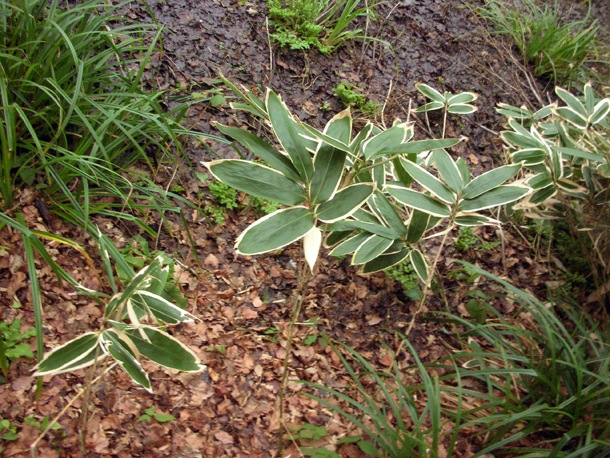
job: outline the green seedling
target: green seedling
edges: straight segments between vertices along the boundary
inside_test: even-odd
[[[404,294],[409,298],[415,301],[422,299],[422,292],[419,278],[412,265],[410,262],[402,262],[385,270],[385,273],[390,277],[397,281],[402,285]]]
[[[356,86],[342,82],[336,87],[335,87],[333,91],[344,105],[360,111],[367,117],[374,117],[381,109],[380,105],[372,102],[361,94],[361,89]]]
[[[144,414],[140,416],[136,423],[143,421],[150,421],[154,418],[157,422],[162,423],[171,422],[177,419],[172,415],[160,413],[155,411],[155,406],[153,406],[145,410]]]
[[[15,319],[10,325],[5,322],[0,322],[0,368],[7,377],[9,360],[12,361],[22,357],[34,358],[34,355],[29,344],[22,342],[36,335],[35,327],[24,332],[20,332],[21,324],[19,319]]]

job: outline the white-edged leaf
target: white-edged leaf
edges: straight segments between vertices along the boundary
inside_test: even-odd
[[[309,266],[311,271],[313,271],[318,256],[322,241],[322,233],[319,228],[314,226],[303,238],[303,247],[304,255],[305,259]]]
[[[464,189],[462,193],[462,199],[472,199],[493,189],[501,185],[516,175],[522,168],[521,164],[515,164],[513,165],[508,165],[496,168],[481,175],[473,179]]]
[[[315,214],[316,218],[326,223],[332,223],[348,217],[362,206],[375,190],[375,185],[372,183],[356,183],[342,189],[335,194],[332,199],[321,204],[316,207]]]
[[[458,193],[462,191],[464,184],[460,171],[457,165],[444,149],[442,149],[433,151],[432,156],[433,159],[440,176],[448,187],[454,192]]]
[[[606,98],[597,103],[588,121],[592,124],[596,124],[603,120],[607,116],[610,111],[610,99]]]
[[[138,290],[134,294],[133,298],[140,297],[146,307],[147,311],[151,313],[156,319],[163,323],[172,324],[176,324],[184,322],[190,322],[197,318],[185,310],[170,302],[166,299],[159,295],[142,290]]]
[[[389,152],[400,151],[400,145],[410,140],[413,134],[413,127],[404,123],[390,128],[372,137],[364,142],[362,148],[363,155],[367,160],[375,156]]]
[[[420,166],[410,161],[404,161],[402,165],[415,181],[416,181],[423,187],[432,193],[437,198],[448,204],[453,204],[456,200],[456,195],[442,182]]]
[[[133,342],[139,353],[154,362],[164,367],[187,372],[196,372],[201,370],[205,367],[200,364],[201,362],[194,352],[181,342],[160,329],[144,325],[134,329],[128,329],[124,331],[128,338]]]
[[[313,162],[310,154],[306,147],[305,139],[299,133],[303,129],[293,118],[288,108],[275,92],[267,90],[266,104],[270,120],[274,131],[279,141],[284,149],[290,157],[301,178],[305,183],[309,183],[313,173]]]
[[[52,374],[57,374],[89,366],[94,362],[96,350],[98,346],[99,333],[95,332],[91,332],[82,335],[56,348],[45,354],[43,358],[35,367],[36,371],[33,376],[40,376]]]
[[[415,86],[418,91],[428,98],[434,101],[443,103],[447,101],[444,96],[440,92],[433,88],[427,85],[422,83],[415,84]]]
[[[491,190],[470,200],[465,200],[460,203],[459,210],[465,212],[474,212],[495,207],[513,202],[522,198],[532,192],[532,189],[528,187],[520,185],[502,185]]]
[[[314,225],[314,219],[308,208],[301,206],[297,206],[279,210],[260,219],[248,227],[238,238],[236,242],[236,250],[242,254],[251,255],[260,254],[281,248],[298,240],[310,231]]]
[[[401,185],[388,185],[386,189],[393,197],[403,204],[416,209],[433,216],[444,217],[449,217],[451,214],[451,208],[447,205],[440,201],[416,191],[407,188]]]
[[[447,112],[454,114],[460,114],[464,115],[467,114],[471,114],[477,111],[478,107],[468,104],[459,103],[451,105],[447,108]]]
[[[472,226],[470,227],[485,225],[494,225],[498,226],[501,224],[500,221],[491,218],[477,213],[458,212],[455,219],[455,223],[462,226]]]
[[[446,104],[443,102],[431,101],[433,102],[426,103],[425,105],[417,107],[414,111],[416,113],[421,113],[438,110],[443,108]]]
[[[368,237],[358,248],[354,253],[352,260],[352,265],[358,265],[367,263],[384,253],[394,242],[394,240],[389,239],[373,234]]]
[[[300,185],[274,169],[251,161],[232,159],[222,159],[205,164],[216,179],[236,189],[258,197],[278,202],[287,205],[296,205],[306,200],[305,191]]]
[[[319,203],[324,202],[332,198],[337,190],[341,180],[345,166],[347,153],[324,143],[322,143],[315,155],[314,160],[314,171],[310,186],[310,198],[313,203]]]
[[[291,179],[298,182],[301,180],[298,172],[287,155],[282,153],[272,146],[254,134],[241,128],[225,126],[215,122],[215,125],[221,132],[237,141],[253,153],[272,167]]]
[[[338,245],[329,253],[332,256],[342,256],[350,254],[357,250],[371,235],[368,233],[361,233],[349,238]]]
[[[126,344],[122,341],[114,330],[106,330],[100,336],[100,341],[103,351],[109,356],[115,359],[119,364],[130,376],[134,382],[140,385],[148,391],[152,393],[150,381],[146,372],[141,366]]]
[[[411,250],[410,248],[406,247],[398,252],[391,253],[387,254],[383,254],[374,259],[369,262],[364,264],[359,270],[359,274],[368,274],[380,271],[398,264],[404,261],[408,256]]]
[[[447,101],[448,105],[457,104],[465,104],[470,103],[478,99],[478,94],[470,92],[464,92],[451,96]]]
[[[415,272],[421,280],[425,283],[427,283],[429,278],[428,269],[427,263],[422,253],[418,249],[414,249],[410,252],[409,256]]]
[[[569,92],[562,88],[557,86],[555,89],[556,94],[575,112],[583,118],[587,118],[587,111],[585,107],[579,99],[575,96]]]

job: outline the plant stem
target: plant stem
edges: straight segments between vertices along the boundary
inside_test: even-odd
[[[283,370],[280,389],[279,424],[280,428],[279,435],[279,458],[283,457],[284,447],[284,414],[285,392],[288,374],[288,366],[290,358],[294,329],[300,313],[308,285],[313,276],[311,271],[304,261],[304,255],[302,255],[299,261],[297,279],[297,289],[294,291],[290,301],[292,305],[292,314],[289,326],[287,338],[286,353],[283,366]]]
[[[434,273],[442,252],[443,248],[445,244],[449,233],[454,229],[454,224],[452,220],[444,235],[433,263],[431,267],[428,280],[425,285],[422,298],[418,307],[405,333],[405,337],[409,335],[414,325],[415,321],[423,306],[426,299],[427,292],[429,291]]]

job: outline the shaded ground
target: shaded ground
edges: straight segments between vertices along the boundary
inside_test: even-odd
[[[502,161],[500,146],[494,140],[499,120],[492,108],[498,101],[521,104],[531,94],[515,63],[488,43],[485,28],[467,7],[457,0],[416,0],[379,6],[379,19],[368,24],[368,34],[390,43],[391,48],[378,42],[351,42],[328,58],[315,52],[291,52],[270,47],[265,19],[266,6],[261,2],[232,3],[220,0],[188,1],[148,3],[159,23],[169,29],[163,40],[164,54],[155,56],[151,77],[158,88],[203,92],[216,86],[218,68],[231,79],[259,92],[271,85],[302,120],[319,127],[343,108],[331,90],[342,81],[357,85],[373,101],[386,106],[375,122],[390,124],[395,117],[406,119],[411,98],[415,106],[423,104],[413,87],[419,81],[454,92],[471,91],[480,94],[479,111],[472,116],[449,119],[448,136],[467,135],[471,141],[454,148],[451,154],[465,158],[476,175]],[[203,269],[198,269],[185,232],[176,221],[172,237],[161,231],[157,248],[185,260],[177,275],[189,300],[187,309],[202,321],[173,329],[173,333],[196,351],[208,368],[200,374],[171,373],[149,364],[155,394],[136,388],[122,371],[115,370],[103,376],[94,389],[88,429],[89,456],[213,456],[218,457],[277,456],[278,396],[289,316],[285,304],[296,284],[297,247],[289,247],[276,256],[242,257],[233,250],[234,238],[257,217],[250,211],[230,211],[225,226],[213,225],[197,212],[187,215]],[[396,348],[395,338],[384,329],[405,330],[417,306],[402,291],[401,285],[379,273],[363,279],[346,261],[323,258],[305,300],[290,367],[290,378],[318,382],[335,389],[346,389],[350,382],[338,359],[318,338],[323,332],[361,352],[380,368],[388,367],[394,361],[379,341]],[[18,426],[19,440],[2,442],[5,456],[23,456],[40,431],[23,419],[55,416],[83,388],[84,372],[47,378],[40,402],[35,405],[33,378],[28,375],[34,361],[21,359],[11,364],[9,382],[0,386],[0,415]],[[431,292],[426,308],[466,313],[463,298],[468,289],[447,278],[456,257],[473,261],[527,289],[535,290],[551,279],[547,267],[536,259],[527,240],[507,229],[504,256],[499,246],[488,252],[460,252],[448,247],[439,268],[445,278],[444,287]],[[47,350],[99,325],[100,308],[58,286],[49,268],[41,262],[39,266],[45,301],[45,343]],[[10,233],[6,227],[0,233],[0,244],[8,248],[0,257],[1,319],[10,322],[17,317],[28,327],[34,324],[20,234]],[[290,382],[286,422],[295,425],[306,423],[325,426],[331,436],[319,442],[328,446],[352,432],[349,425],[312,400],[297,394],[304,390],[301,384]],[[79,397],[60,420],[61,427],[40,442],[39,456],[79,456],[78,435]],[[410,338],[425,363],[448,353],[454,339],[441,325],[418,320]],[[211,122],[240,125],[252,122],[224,104],[215,109],[203,102],[192,107],[189,118],[196,130],[217,134]],[[102,275],[67,247],[50,244],[52,252],[67,271],[89,288],[103,289]],[[55,217],[47,228],[26,193],[22,198],[24,216],[29,227],[52,231],[88,245],[87,238]],[[186,196],[205,205],[214,201],[205,183],[201,183],[187,170],[181,180]],[[112,221],[94,221],[123,248],[133,235]],[[168,423],[136,420],[151,406],[178,419]],[[193,141],[187,152],[200,171],[199,161],[211,159],[210,149]],[[455,456],[471,456],[478,439],[461,437]],[[127,7],[127,18],[149,21],[144,6],[136,4]],[[488,241],[501,240],[494,229],[478,229],[476,235]],[[230,147],[209,143],[216,153],[225,157],[237,154]],[[355,446],[345,445],[339,450],[342,456],[364,456]],[[425,120],[411,117],[421,138],[428,136]],[[159,180],[169,179],[172,170],[161,167]],[[499,310],[510,313],[512,304],[497,302]],[[403,354],[398,361],[402,368],[410,363]],[[14,296],[24,305],[13,309]],[[438,129],[432,116],[432,131]]]

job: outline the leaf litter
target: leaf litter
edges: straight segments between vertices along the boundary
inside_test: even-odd
[[[207,368],[199,373],[181,373],[143,362],[151,376],[153,394],[135,386],[124,372],[116,369],[102,376],[92,389],[87,441],[88,456],[277,457],[279,391],[289,318],[287,303],[296,284],[296,261],[300,255],[299,247],[291,246],[274,255],[253,257],[236,254],[234,240],[255,217],[249,211],[228,210],[225,226],[212,223],[194,212],[187,217],[202,268],[197,267],[184,227],[172,220],[173,238],[161,229],[155,247],[184,262],[175,274],[188,301],[187,310],[201,321],[177,326],[169,331],[196,352]],[[470,141],[453,149],[480,174],[501,158],[489,132],[498,126],[499,119],[491,108],[497,101],[518,102],[504,82],[518,72],[484,40],[482,23],[458,1],[427,0],[379,6],[381,19],[372,23],[369,34],[390,42],[395,52],[376,42],[350,43],[330,57],[273,49],[274,63],[270,63],[263,2],[232,3],[221,0],[182,0],[174,3],[148,2],[157,19],[170,31],[163,39],[164,53],[151,61],[157,88],[190,87],[192,91],[216,88],[216,69],[256,91],[268,85],[277,90],[300,118],[319,127],[343,108],[331,90],[342,81],[368,88],[371,100],[386,104],[382,119],[390,124],[394,117],[407,118],[408,98],[417,98],[416,81],[457,91],[470,90],[481,94],[476,115],[450,119],[447,136],[467,135]],[[297,329],[289,367],[289,379],[316,382],[333,389],[351,391],[351,380],[338,358],[321,337],[324,333],[358,351],[374,366],[382,370],[396,363],[405,368],[413,361],[403,353],[395,357],[381,345],[382,341],[395,351],[400,342],[389,330],[406,330],[417,307],[403,292],[400,283],[380,273],[360,278],[348,261],[325,257],[323,251],[308,291]],[[16,441],[2,441],[4,457],[29,456],[29,447],[41,432],[24,419],[52,418],[72,402],[59,421],[61,428],[51,431],[36,447],[40,457],[79,456],[79,409],[84,408],[78,394],[87,380],[84,370],[46,378],[39,402],[35,399],[34,360],[22,358],[10,363],[8,382],[0,384],[0,417],[18,426]],[[465,258],[533,293],[551,279],[549,269],[540,259],[529,258],[530,246],[511,230],[503,232],[505,250],[458,252],[450,246],[443,255],[444,294],[430,292],[425,308],[466,314],[468,286],[446,276],[454,269],[454,259]],[[57,282],[49,266],[37,259],[37,272],[43,293],[45,349],[52,349],[87,330],[98,330],[102,312],[98,305]],[[35,191],[26,189],[17,200],[29,228],[52,231],[87,247],[93,263],[70,247],[43,240],[53,258],[81,284],[93,290],[109,292],[89,239],[82,231],[52,215],[41,214]],[[3,322],[22,321],[22,332],[35,325],[21,236],[5,227],[0,232],[0,299]],[[336,446],[336,440],[359,433],[343,419],[301,393],[310,389],[296,382],[288,382],[285,422],[295,427],[307,424],[326,428],[328,435],[314,442],[347,457],[365,456],[353,443]],[[418,321],[409,338],[424,363],[446,356],[454,339],[448,330],[432,322]],[[212,122],[247,127],[248,119],[235,115],[225,103],[214,109],[205,104],[195,104],[187,115],[197,130],[216,134]],[[95,216],[93,221],[122,249],[135,234],[115,221]],[[207,187],[185,169],[185,194],[196,203]],[[459,437],[455,456],[472,457],[479,441],[473,434]],[[207,146],[192,142],[187,149],[193,165],[211,158]],[[172,422],[136,421],[149,409],[176,417]],[[131,19],[150,21],[142,4],[128,4],[124,14]],[[236,152],[224,145],[208,144],[222,157],[236,157]],[[483,227],[477,235],[487,240],[499,240],[493,229]],[[512,313],[515,304],[498,300],[501,313]],[[297,443],[289,443],[285,455],[299,456]],[[425,133],[427,124],[421,116],[413,119]],[[481,288],[493,295],[491,285]],[[430,118],[432,129],[439,119]]]

